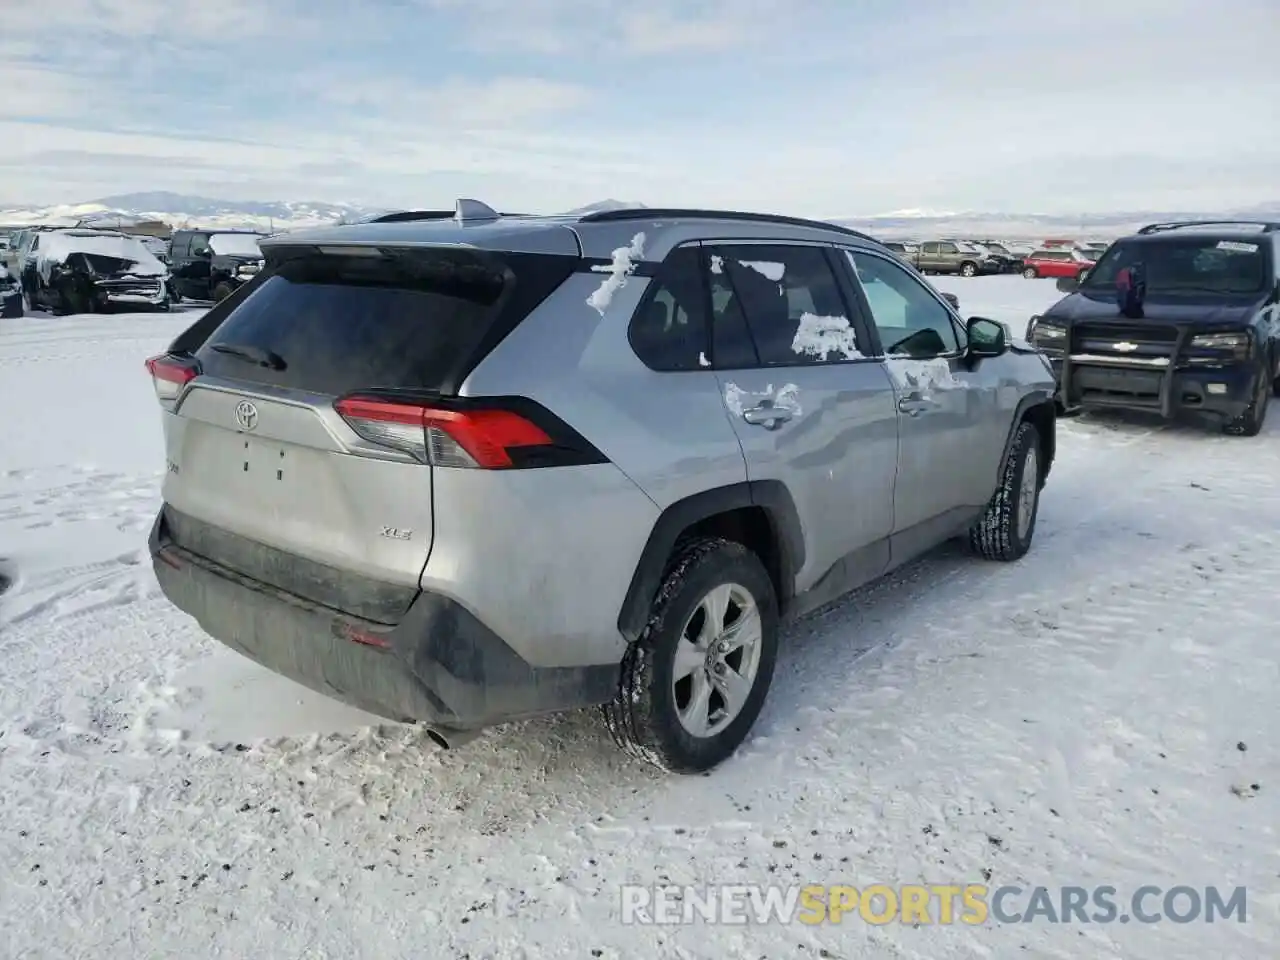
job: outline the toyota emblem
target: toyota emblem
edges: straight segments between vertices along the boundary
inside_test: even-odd
[[[236,405],[235,412],[236,420],[240,427],[247,431],[251,431],[256,428],[258,421],[259,413],[257,407],[251,402],[247,400],[243,400]]]

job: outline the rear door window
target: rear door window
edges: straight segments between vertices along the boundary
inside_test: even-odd
[[[730,321],[743,316],[762,366],[792,366],[861,359],[856,323],[846,304],[824,248],[801,245],[718,245],[707,247],[712,271],[712,311]],[[717,366],[723,361],[717,352]]]
[[[362,389],[454,391],[467,366],[478,362],[480,349],[492,346],[569,275],[577,262],[574,258],[519,254],[483,258],[469,253],[432,251],[402,254],[395,259],[356,256],[308,255],[287,261],[230,313],[195,354],[205,372],[217,376],[334,396]]]

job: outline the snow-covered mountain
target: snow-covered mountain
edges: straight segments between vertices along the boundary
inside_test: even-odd
[[[1105,213],[1082,213],[1075,215],[969,212],[941,213],[929,211],[906,210],[871,216],[836,218],[832,221],[882,237],[977,236],[996,238],[1046,238],[1056,235],[1103,238],[1120,236],[1154,222],[1226,218],[1269,219],[1280,221],[1280,200],[1229,210],[1199,211],[1174,211],[1136,210]]]
[[[188,225],[221,228],[291,229],[304,226],[362,219],[386,211],[350,203],[310,201],[232,201],[160,191],[114,195],[80,203],[31,208],[0,209],[0,226],[35,224],[73,225],[89,219],[110,226],[138,220],[162,220],[176,226]],[[1150,222],[1225,217],[1271,218],[1280,221],[1280,200],[1239,209],[1211,211],[1130,211],[1071,215],[1022,213],[956,212],[910,209],[875,215],[830,218],[834,222],[888,238],[939,235],[1042,238],[1054,235],[1105,237],[1122,235]],[[567,212],[571,214],[647,206],[640,202],[605,199]]]
[[[0,208],[0,226],[43,224],[70,226],[89,221],[105,226],[121,226],[144,220],[160,220],[175,226],[196,226],[218,228],[290,229],[326,223],[351,222],[386,212],[386,208],[377,208],[348,203],[309,201],[234,201],[162,191],[153,191],[108,196],[84,202],[40,207]],[[641,203],[607,199],[572,210],[571,214],[583,214],[602,210],[641,207]]]
[[[87,220],[108,224],[142,220],[161,220],[176,226],[186,225],[225,228],[283,229],[355,219],[383,211],[378,209],[346,203],[307,201],[233,201],[160,191],[116,195],[78,203],[30,208],[0,209],[0,224],[16,226],[30,224],[72,225]]]

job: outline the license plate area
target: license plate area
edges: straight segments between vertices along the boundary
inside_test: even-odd
[[[1159,403],[1165,370],[1134,369],[1130,368],[1079,365],[1072,368],[1072,392],[1082,398],[1098,396],[1121,398],[1130,398]]]
[[[245,434],[238,434],[241,443],[240,458],[241,468],[240,473],[258,489],[265,485],[286,483],[287,479],[292,479],[291,475],[294,464],[289,456],[288,445],[275,441],[252,438]]]
[[[1164,381],[1164,371],[1126,369],[1122,367],[1088,366],[1078,366],[1071,372],[1076,387],[1087,392],[1113,393],[1141,397],[1145,396],[1156,397],[1160,396],[1160,386]]]

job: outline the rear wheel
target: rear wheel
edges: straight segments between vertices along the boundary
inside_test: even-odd
[[[773,583],[756,555],[740,544],[717,538],[701,538],[681,545],[669,566],[646,628],[624,657],[618,696],[604,707],[605,722],[616,743],[626,752],[670,772],[693,773],[710,769],[729,757],[744,740],[760,711],[772,679],[777,650],[779,618]]]
[[[961,264],[960,273],[963,276],[969,278],[974,277],[978,272],[976,264],[969,262],[965,262]]]
[[[1078,282],[1083,283],[1086,278],[1088,274],[1088,269],[1081,269],[1078,273],[1076,278]]]
[[[1031,266],[1023,267],[1022,276],[1027,279],[1036,279],[1039,275],[1037,269]]]

